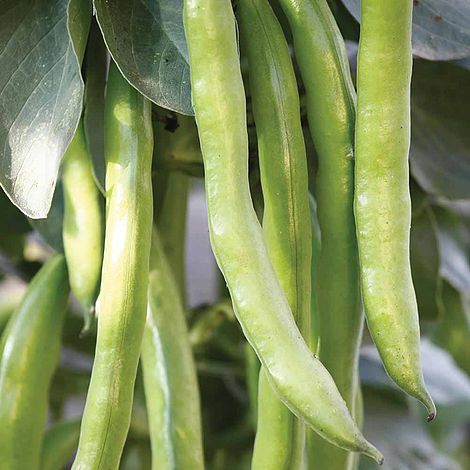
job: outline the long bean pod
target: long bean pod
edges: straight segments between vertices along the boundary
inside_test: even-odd
[[[166,181],[164,193],[161,198],[161,204],[160,209],[155,215],[156,226],[161,227],[160,238],[163,245],[167,260],[174,274],[175,279],[178,285],[182,301],[184,306],[186,301],[185,262],[186,220],[188,195],[190,187],[190,180],[188,176],[180,172],[170,171],[165,176]]]
[[[353,206],[354,196],[354,157],[355,94],[343,40],[326,0],[281,0],[281,4],[288,19],[293,35],[295,53],[306,90],[308,121],[318,158],[318,172],[316,176],[316,193],[318,217],[321,233],[321,247],[318,267],[317,288],[319,316],[318,329],[320,359],[331,374],[350,410],[356,416],[355,404],[358,387],[358,358],[363,326],[363,319],[360,292],[358,254]],[[310,453],[315,456],[309,463],[309,468],[322,468],[326,463],[333,468],[345,468],[350,455],[313,436],[309,441]]]
[[[71,289],[82,307],[85,319],[84,332],[90,328],[94,313],[94,305],[98,294],[102,265],[104,224],[101,203],[101,194],[94,180],[91,156],[87,148],[82,120],[81,120],[72,141],[65,154],[62,164],[62,178],[64,199],[63,244],[68,268]]]
[[[147,289],[152,220],[151,162],[153,145],[150,102],[129,85],[119,72],[116,66],[112,64],[108,79],[105,112],[106,206],[106,232],[101,287],[97,304],[98,326],[96,351],[92,374],[83,417],[78,451],[73,469],[113,469],[118,467],[129,426],[135,380],[147,308]]]
[[[417,304],[412,280],[409,253],[411,214],[408,156],[410,141],[410,87],[412,64],[411,44],[412,2],[408,0],[395,0],[391,2],[378,2],[374,0],[361,0],[361,28],[357,76],[358,98],[356,130],[356,163],[355,206],[362,290],[368,326],[388,374],[405,391],[422,402],[427,407],[429,420],[435,416],[435,406],[425,387],[420,364],[419,327]]]
[[[271,384],[286,405],[324,437],[337,445],[351,450],[363,452],[379,461],[383,460],[381,454],[366,441],[352,419],[331,377],[321,363],[311,354],[294,321],[291,310],[270,262],[260,226],[253,208],[248,185],[248,147],[246,121],[246,104],[239,62],[234,18],[230,0],[186,0],[184,14],[185,32],[189,49],[191,73],[192,96],[203,156],[211,243],[217,262],[228,284],[235,312],[244,332],[268,373]]]
[[[142,362],[152,450],[152,469],[204,469],[202,446],[199,394],[195,366],[190,346],[183,305],[173,273],[167,261],[158,233],[154,230],[151,249],[149,287],[149,303],[142,345]]]
[[[70,421],[65,421],[54,424],[45,434],[42,446],[40,470],[55,470],[64,468],[75,450],[78,442],[80,431],[80,420],[72,420]]]
[[[178,116],[176,130],[169,131],[160,121],[154,123],[155,144],[154,149],[154,162],[156,163],[154,200],[154,214],[155,224],[160,228],[159,234],[167,260],[174,274],[174,278],[178,284],[183,306],[185,303],[185,241],[187,206],[188,194],[190,183],[188,176],[177,169],[168,169],[166,161],[177,162],[198,150],[198,145],[194,146],[194,139],[197,144],[197,134],[193,118],[186,116]]]
[[[281,27],[267,0],[239,0],[240,28],[248,59],[250,87],[256,130],[264,206],[262,225],[268,253],[281,286],[285,292],[295,320],[306,341],[309,336],[312,240],[308,195],[308,177],[305,147],[300,119],[300,106],[296,80],[287,44]],[[279,469],[294,470],[300,468],[305,444],[305,427],[280,400],[270,384],[262,368],[259,381],[257,432],[254,446],[252,469]]]
[[[48,406],[48,392],[51,380],[59,359],[62,327],[65,316],[68,294],[67,271],[63,255],[56,255],[47,262],[32,280],[18,309],[10,320],[2,338],[0,349],[0,467],[10,470],[39,469],[42,442],[45,429]]]

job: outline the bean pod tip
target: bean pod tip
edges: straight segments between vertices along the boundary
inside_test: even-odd
[[[428,422],[433,421],[436,416],[437,412],[436,407],[430,395],[426,390],[425,392],[422,396],[418,397],[417,397],[422,403],[425,407],[427,411],[427,415],[426,420]]]
[[[433,401],[429,395],[427,402],[425,403],[426,409],[427,407],[428,414],[426,418],[426,421],[429,422],[433,420],[436,416],[437,412],[436,407]]]
[[[370,457],[376,461],[378,465],[382,465],[384,461],[384,457],[382,453],[375,447],[371,444],[369,444],[367,449],[364,452],[364,454]]]

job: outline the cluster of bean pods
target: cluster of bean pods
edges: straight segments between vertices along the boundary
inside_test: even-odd
[[[400,388],[426,405],[429,421],[437,412],[424,384],[420,363],[418,314],[409,261],[409,231],[411,219],[408,166],[410,131],[411,31],[412,1],[362,0],[356,96],[343,40],[326,0],[278,0],[293,38],[293,52],[268,0],[184,0],[184,26],[189,55],[193,104],[203,164],[211,247],[229,291],[234,311],[249,345],[249,359],[262,365],[252,376],[252,395],[257,397],[256,435],[251,466],[255,470],[356,469],[360,452],[382,463],[382,454],[362,435],[362,404],[357,361],[365,319],[387,373]],[[95,177],[82,118],[61,165],[64,194],[63,253],[49,259],[30,284],[24,298],[3,332],[0,347],[0,469],[62,469],[78,444],[72,469],[118,469],[130,426],[137,369],[141,360],[152,454],[152,469],[204,469],[200,400],[195,365],[186,324],[183,273],[184,220],[188,183],[184,176],[157,165],[158,175],[152,176],[152,163],[165,159],[164,139],[152,124],[152,104],[126,81],[112,61],[107,78],[104,121],[105,205]],[[96,351],[82,419],[51,428],[44,437],[49,387],[58,361],[69,286],[85,315],[84,336],[97,325]],[[255,211],[249,183],[249,144],[246,107],[247,95],[251,96],[263,201],[262,222]],[[319,164],[314,178],[310,178],[300,111],[299,86],[292,59],[292,51],[305,89],[309,129]],[[191,118],[181,116],[179,125],[191,136]],[[247,58],[247,82],[243,81],[240,53]]]

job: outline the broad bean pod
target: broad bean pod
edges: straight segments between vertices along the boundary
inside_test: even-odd
[[[82,119],[79,124],[73,139],[66,152],[62,164],[62,178],[64,198],[63,241],[71,289],[81,306],[84,314],[85,321],[83,331],[88,331],[93,321],[95,304],[99,289],[103,254],[103,245],[104,223],[102,212],[101,194],[95,182],[93,175],[92,161],[86,143]]]
[[[152,451],[152,469],[204,469],[202,445],[201,424],[199,394],[195,366],[190,345],[183,304],[174,275],[167,261],[158,232],[154,229],[151,247],[147,319],[143,338],[141,355]]]
[[[48,406],[48,393],[51,380],[59,359],[62,328],[64,321],[69,290],[67,280],[66,264],[63,255],[55,255],[41,269],[32,280],[17,310],[11,318],[3,335],[0,350],[0,467],[10,470],[38,469],[40,464],[41,446],[45,429]]]
[[[334,379],[353,416],[357,417],[360,411],[355,409],[358,386],[358,359],[364,321],[361,304],[358,254],[353,206],[354,196],[354,154],[355,94],[343,39],[326,0],[280,0],[293,34],[295,54],[306,90],[308,121],[318,158],[318,170],[315,181],[318,219],[321,233],[321,245],[316,282],[318,306],[318,352],[320,359]],[[346,462],[353,457],[314,436],[309,437],[309,452],[315,456],[309,463],[309,468],[323,468],[327,463],[333,468],[343,468],[352,466]]]
[[[420,364],[419,326],[417,303],[412,280],[409,255],[411,212],[408,157],[410,142],[410,87],[412,66],[411,33],[413,2],[406,0],[395,0],[391,2],[378,2],[374,0],[361,0],[361,29],[358,60],[357,82],[358,94],[355,148],[356,152],[355,207],[362,291],[368,326],[388,374],[404,391],[421,401],[427,408],[429,421],[436,415],[435,406],[425,386]]]
[[[40,470],[55,470],[64,468],[75,450],[78,443],[80,431],[80,420],[71,420],[57,423],[47,430],[42,445]]]
[[[350,450],[363,452],[379,461],[383,460],[380,452],[367,442],[355,424],[333,380],[320,361],[311,354],[296,325],[286,297],[280,286],[269,258],[261,229],[253,208],[248,182],[248,143],[246,123],[246,105],[237,47],[235,23],[230,0],[186,0],[184,11],[185,32],[188,45],[191,71],[192,96],[204,162],[206,193],[212,249],[229,288],[235,312],[245,335],[252,345],[268,375],[271,384],[286,405],[321,435],[337,445]]]
[[[300,106],[296,79],[287,44],[281,27],[267,0],[238,0],[241,38],[247,52],[251,98],[256,130],[264,208],[262,225],[268,253],[281,286],[286,295],[295,320],[306,341],[309,335],[312,240],[308,195],[308,176],[306,154],[300,118]],[[301,467],[305,443],[305,427],[282,402],[272,388],[263,368],[259,380],[257,433],[254,446],[252,469],[279,469],[294,470]]]
[[[155,144],[154,149],[155,175],[154,180],[154,216],[155,224],[159,229],[159,236],[164,248],[166,258],[173,272],[184,305],[186,300],[185,277],[185,243],[188,196],[190,185],[190,179],[181,168],[187,162],[197,161],[200,157],[196,126],[193,117],[178,115],[171,116],[177,129],[167,129],[167,125],[161,122],[168,115],[164,114],[154,123]]]
[[[97,305],[98,327],[95,357],[82,423],[78,450],[73,469],[114,469],[118,467],[129,426],[133,396],[133,392],[147,308],[147,291],[152,220],[152,202],[151,165],[153,144],[150,102],[129,85],[113,63],[108,77],[105,111],[106,206],[106,228],[101,287]]]

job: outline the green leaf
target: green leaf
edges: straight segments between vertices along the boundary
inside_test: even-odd
[[[10,198],[24,213],[33,218],[44,218],[49,211],[61,158],[72,137],[81,113],[83,87],[78,60],[68,31],[67,0],[4,0],[0,15],[0,183]],[[87,16],[81,13],[90,7],[89,2],[71,2],[71,31],[80,54],[80,43],[85,35],[86,25],[79,27],[76,20]]]
[[[193,114],[190,93],[188,55],[183,26],[183,0],[94,0],[97,18],[109,51],[125,78],[144,95],[161,107],[185,114]]]
[[[414,70],[412,84],[412,141],[410,158],[411,172],[424,190],[429,193],[451,199],[459,199],[470,198],[470,134],[468,130],[470,119],[470,71],[453,64],[432,62],[417,60],[414,64]]]
[[[432,60],[446,60],[462,58],[470,55],[470,3],[466,0],[454,0],[450,2],[446,0],[414,0],[413,19],[413,52],[416,56]],[[349,11],[359,22],[360,16],[360,0],[342,0]]]

